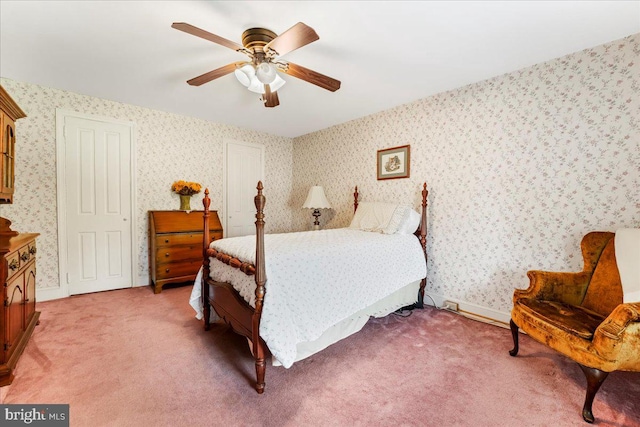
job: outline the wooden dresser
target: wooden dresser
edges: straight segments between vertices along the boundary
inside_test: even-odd
[[[160,293],[164,284],[171,283],[193,282],[202,264],[203,256],[203,211],[149,211],[149,249],[150,281],[155,293]],[[216,211],[211,211],[210,224],[210,233],[212,240],[221,239],[223,234],[222,226]]]
[[[0,341],[2,348],[0,363],[0,386],[11,384],[13,377],[13,371],[38,321],[40,313],[35,310],[36,298],[36,237],[40,234],[30,233],[23,233],[10,238],[8,248],[0,249],[0,253],[9,250],[2,254],[2,269],[3,285],[2,326],[0,330]]]

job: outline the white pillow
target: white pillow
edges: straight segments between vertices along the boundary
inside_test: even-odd
[[[411,207],[407,204],[399,204],[396,208],[389,222],[388,226],[383,229],[381,233],[390,234],[395,234],[399,229],[403,223],[407,221]]]
[[[411,206],[407,205],[400,205],[392,203],[376,202],[361,202],[358,207],[349,227],[353,229],[357,229],[365,231],[379,232],[387,234],[394,234],[406,219]]]
[[[409,209],[406,218],[398,228],[396,234],[414,234],[417,230],[420,224],[421,220],[421,216],[418,212],[413,209]]]

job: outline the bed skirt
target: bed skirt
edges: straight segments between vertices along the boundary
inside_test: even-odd
[[[329,328],[316,340],[297,344],[297,354],[295,362],[302,360],[355,333],[362,329],[370,317],[384,317],[400,308],[416,302],[420,286],[420,279],[407,285],[385,298],[362,310]],[[189,302],[192,307],[196,312],[196,318],[201,320],[203,316],[201,301],[201,272],[199,272],[193,287]],[[213,309],[211,312],[211,323],[217,321],[218,317]],[[280,362],[272,356],[272,365],[281,366]],[[252,348],[251,342],[248,348]]]
[[[306,358],[347,337],[361,330],[368,321],[370,317],[374,317],[378,318],[386,316],[402,307],[413,304],[417,301],[417,297],[420,286],[420,281],[416,281],[400,289],[387,297],[360,311],[348,318],[329,328],[317,340],[297,344],[297,353],[296,362]],[[272,358],[272,365],[277,366],[282,365],[274,358]]]

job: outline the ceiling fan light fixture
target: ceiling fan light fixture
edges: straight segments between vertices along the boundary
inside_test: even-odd
[[[252,79],[255,79],[255,70],[251,64],[247,63],[241,67],[235,69],[234,73],[237,79],[243,86],[248,87],[252,84]]]
[[[257,65],[256,71],[256,75],[259,81],[264,84],[269,84],[273,83],[277,76],[275,68],[267,62],[263,62]]]

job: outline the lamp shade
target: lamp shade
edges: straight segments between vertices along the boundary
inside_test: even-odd
[[[251,84],[252,78],[255,79],[255,69],[251,64],[247,63],[241,67],[235,69],[234,73],[239,82],[244,86],[247,87]]]
[[[326,197],[322,186],[314,186],[310,188],[310,189],[307,197],[303,205],[303,208],[318,209],[328,209],[332,207]]]
[[[255,93],[261,94],[265,92],[264,86],[263,82],[262,84],[254,74],[251,78],[251,79],[250,83],[248,87],[248,90]]]
[[[264,62],[258,64],[256,68],[256,76],[261,83],[266,84],[271,84],[275,79],[276,75],[276,71],[274,67],[268,63]]]
[[[274,83],[269,84],[271,92],[274,92],[280,89],[286,82],[286,81],[276,74],[276,76],[273,82]]]

